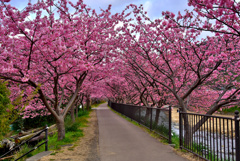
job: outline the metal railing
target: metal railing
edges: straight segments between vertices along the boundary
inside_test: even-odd
[[[158,108],[153,108],[142,106],[129,105],[117,103],[114,103],[109,101],[108,104],[112,109],[129,118],[144,126],[165,138],[169,141],[169,144],[171,144],[172,131],[171,126],[172,119],[171,118],[171,107],[162,109]]]
[[[22,158],[26,155],[35,150],[44,144],[45,144],[45,151],[48,151],[48,126],[46,125],[45,129],[44,129],[36,134],[30,138],[26,140],[17,146],[13,149],[7,152],[1,156],[0,155],[0,159],[4,157],[9,154],[10,154],[15,151],[19,149],[20,147],[28,142],[35,137],[40,135],[41,133],[45,132],[45,141],[42,143],[34,147],[29,151],[18,158],[14,160],[16,161]]]
[[[240,161],[239,130],[239,111],[235,112],[235,117],[233,118],[224,117],[208,115],[196,114],[190,113],[186,113],[179,111],[179,120],[180,148],[184,149],[196,155],[205,160],[216,161],[224,160],[225,161]]]

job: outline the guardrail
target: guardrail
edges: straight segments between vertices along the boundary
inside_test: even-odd
[[[169,144],[171,144],[172,130],[171,125],[172,121],[171,116],[171,107],[165,108],[164,109],[147,107],[143,106],[127,105],[126,104],[114,103],[109,101],[108,104],[112,109],[131,119],[153,131],[168,140]]]
[[[185,113],[180,111],[179,122],[180,136],[180,148],[184,149],[196,155],[205,160],[216,161],[222,160],[227,161],[240,161],[240,155],[239,134],[239,113],[237,110],[235,113],[235,117],[233,118],[224,117],[208,115],[197,114],[189,113]]]
[[[36,134],[30,138],[26,140],[17,146],[13,149],[7,152],[1,156],[0,155],[0,159],[13,152],[18,149],[23,145],[28,142],[35,137],[40,135],[41,133],[45,132],[45,141],[42,143],[36,146],[26,153],[21,156],[14,161],[16,161],[20,159],[31,152],[43,145],[45,144],[45,151],[48,151],[48,127],[46,124],[46,128]]]

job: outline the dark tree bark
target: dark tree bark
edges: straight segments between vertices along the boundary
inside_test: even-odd
[[[70,111],[71,119],[74,124],[75,120],[75,106],[72,106],[71,110]]]
[[[65,130],[64,121],[64,117],[63,116],[59,116],[56,123],[58,131],[58,140],[61,140],[65,138]]]
[[[86,106],[88,107],[86,107],[88,111],[90,110],[91,102],[90,96],[88,94],[86,101]]]

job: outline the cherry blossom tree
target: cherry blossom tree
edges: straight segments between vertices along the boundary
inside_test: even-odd
[[[184,14],[183,15],[179,12],[178,17],[177,15],[176,19],[171,19],[174,21],[181,27],[182,27],[199,30],[203,31],[207,31],[215,33],[216,36],[224,36],[225,38],[238,37],[239,37],[240,33],[239,32],[239,11],[240,5],[238,1],[232,0],[217,0],[213,1],[203,0],[189,0],[188,5],[194,7],[193,12],[188,11]]]
[[[189,0],[189,5],[195,7],[193,12],[188,11],[184,14],[179,13],[177,17],[173,17],[169,16],[169,12],[164,13],[166,18],[170,19],[176,23],[178,27],[183,28],[186,30],[194,32],[198,31],[202,32],[200,33],[215,35],[211,37],[207,35],[207,41],[204,43],[211,43],[215,44],[215,49],[209,50],[207,54],[211,53],[209,60],[213,63],[221,60],[222,62],[219,68],[218,76],[209,83],[210,84],[214,85],[210,90],[216,96],[214,101],[211,101],[211,105],[206,111],[207,114],[211,114],[220,108],[225,106],[230,107],[234,105],[239,105],[239,75],[240,77],[239,68],[240,61],[239,56],[239,11],[240,3],[236,1],[232,0],[227,0],[225,1],[221,0],[211,1]],[[195,131],[199,128],[206,119],[202,119],[195,127]],[[210,102],[206,100],[205,102]]]
[[[164,89],[173,96],[173,103],[186,113],[188,109],[205,112],[205,114],[212,114],[221,108],[227,106],[238,105],[240,100],[239,95],[240,88],[239,83],[239,67],[234,64],[239,62],[238,45],[238,39],[230,37],[227,33],[223,36],[209,36],[200,40],[201,30],[188,25],[192,15],[191,13],[187,12],[186,17],[179,24],[178,19],[181,20],[180,15],[175,19],[175,14],[168,12],[163,12],[164,18],[162,19],[150,20],[143,11],[142,5],[139,7],[131,5],[133,9],[134,21],[130,19],[123,22],[123,26],[116,30],[122,33],[119,37],[119,49],[122,54],[135,69],[148,81],[156,83],[158,88]],[[186,134],[185,136],[191,138],[189,131],[189,127],[187,117],[185,117],[184,125]],[[195,130],[196,130],[207,120],[202,120],[196,125]],[[197,19],[195,25],[200,23],[201,19]]]
[[[58,140],[65,138],[64,120],[65,116],[72,106],[78,95],[82,85],[88,73],[98,67],[102,61],[111,51],[111,34],[114,30],[114,26],[118,23],[118,14],[110,16],[110,7],[98,14],[93,10],[89,8],[80,0],[74,4],[65,0],[57,1],[47,0],[45,1],[39,1],[35,4],[30,3],[21,11],[1,0],[0,11],[1,9],[0,17],[1,25],[0,30],[1,34],[0,39],[1,47],[0,51],[1,55],[0,78],[11,81],[26,89],[25,92],[26,95],[34,90],[38,89],[38,94],[35,99],[42,100],[37,102],[35,100],[29,105],[36,105],[30,110],[37,109],[40,103],[55,117],[58,130]],[[70,93],[67,88],[71,88],[74,92]],[[67,105],[64,108],[63,103]]]
[[[239,61],[239,55],[231,50],[229,50],[229,46],[236,46],[238,41],[229,41],[229,39],[217,37],[209,37],[198,41],[198,37],[202,32],[198,30],[182,28],[173,20],[175,16],[173,13],[168,12],[164,13],[165,18],[152,21],[146,17],[141,6],[137,8],[136,6],[132,5],[134,9],[133,13],[136,18],[134,23],[126,21],[122,27],[117,30],[122,32],[121,42],[119,47],[128,60],[130,60],[134,67],[146,77],[146,79],[152,79],[160,86],[166,89],[173,94],[179,105],[185,112],[187,108],[187,99],[192,95],[194,91],[198,91],[204,92],[215,91],[215,99],[209,104],[203,108],[209,108],[207,114],[212,114],[222,106],[239,102],[238,93],[239,89],[237,79],[239,75],[237,68],[232,64]],[[194,98],[196,95],[191,97]]]
[[[91,97],[107,97],[117,102],[159,107],[165,104],[171,104],[180,107],[184,113],[188,110],[201,111],[211,115],[222,107],[238,104],[240,100],[239,67],[240,63],[239,46],[239,3],[231,0],[219,0],[213,1],[201,0],[189,0],[189,5],[194,6],[194,12],[187,11],[182,17],[181,12],[176,16],[170,12],[163,12],[163,19],[150,20],[142,6],[129,5],[121,14],[110,15],[111,5],[99,14],[89,8],[80,0],[74,4],[65,0],[55,1],[51,0],[39,1],[35,4],[29,3],[22,12],[8,4],[9,0],[1,0],[0,11],[0,58],[1,63],[0,70],[0,78],[14,83],[12,88],[17,93],[23,89],[26,96],[35,91],[39,92],[25,109],[24,117],[35,117],[41,110],[43,114],[50,113],[55,117],[58,129],[58,140],[63,139],[65,135],[64,118],[70,109],[74,110],[74,104],[86,97],[86,102],[89,102]],[[216,34],[200,39],[204,30]],[[188,125],[185,117],[184,123],[187,130]]]

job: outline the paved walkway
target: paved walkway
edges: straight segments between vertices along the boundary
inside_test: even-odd
[[[138,127],[127,121],[110,110],[107,106],[107,104],[101,104],[97,109],[97,113],[99,128],[99,141],[100,153],[101,161],[187,161],[187,160],[179,156],[173,152],[169,145],[165,145],[158,141],[152,137],[147,133]]]

